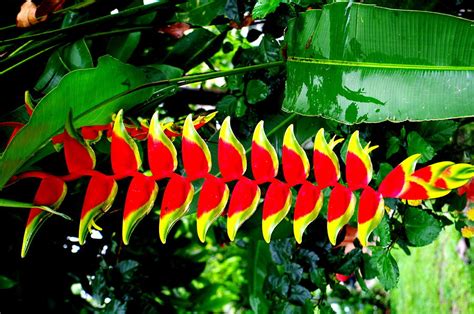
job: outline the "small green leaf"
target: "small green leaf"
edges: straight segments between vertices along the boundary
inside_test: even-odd
[[[204,26],[208,25],[218,16],[224,14],[225,10],[226,0],[187,0],[185,4],[178,5],[182,10],[182,12],[176,14],[176,18],[178,21],[188,23],[194,25],[200,26]]]
[[[274,275],[270,275],[267,279],[272,291],[278,295],[278,296],[286,298],[288,294],[290,283],[288,276],[284,275],[285,276]]]
[[[411,155],[419,153],[423,155],[419,160],[420,164],[426,162],[432,159],[436,153],[433,147],[422,137],[417,132],[413,131],[408,134],[407,139],[408,144],[407,151],[408,155],[412,156]]]
[[[409,207],[406,212],[403,219],[407,237],[410,243],[414,246],[424,246],[429,244],[434,241],[437,237],[441,230],[441,223],[432,216],[426,212],[420,209],[412,207]]]
[[[425,139],[437,150],[438,150],[449,144],[453,136],[459,125],[459,123],[451,120],[444,121],[438,121],[422,122],[419,127],[419,132],[421,136]]]
[[[270,251],[272,260],[277,264],[284,264],[289,263],[290,260],[292,255],[292,247],[291,240],[287,239],[277,239],[279,240],[272,241],[270,244]]]
[[[311,282],[313,283],[319,288],[324,291],[327,285],[326,275],[325,274],[325,270],[322,268],[319,268],[311,270],[310,275]]]
[[[380,256],[377,263],[378,275],[379,280],[386,290],[389,290],[393,288],[397,285],[399,278],[399,269],[396,261],[390,253],[386,252]]]
[[[247,110],[247,107],[243,98],[244,97],[239,97],[236,104],[235,105],[235,116],[238,118],[240,118],[244,116]]]
[[[285,272],[289,277],[292,283],[296,284],[300,282],[302,278],[303,274],[303,269],[299,264],[295,263],[285,264]]]
[[[274,12],[280,4],[281,3],[286,1],[284,0],[258,0],[252,12],[252,17],[257,19],[262,18],[263,18],[267,15]]]
[[[389,138],[388,143],[388,148],[386,152],[386,157],[387,159],[399,151],[401,144],[400,138],[395,136],[393,136]]]
[[[384,216],[382,220],[379,225],[378,225],[374,231],[374,235],[378,237],[380,241],[378,241],[380,246],[388,246],[391,240],[390,225],[389,225],[387,216]]]
[[[0,289],[9,289],[17,285],[17,282],[5,276],[1,275],[0,276]]]
[[[244,86],[243,80],[243,76],[241,75],[231,75],[233,76],[228,76],[226,79],[227,86],[230,90],[235,91],[242,91]]]
[[[255,104],[267,98],[267,97],[269,93],[269,89],[268,87],[263,81],[259,80],[250,80],[247,85],[246,93],[247,101],[251,104]]]
[[[376,185],[378,186],[387,175],[393,168],[390,164],[386,163],[381,163],[379,167],[379,170],[376,175],[374,180]]]
[[[300,285],[292,285],[291,287],[289,300],[301,305],[305,304],[305,300],[311,299],[311,294],[309,290],[304,287]]]
[[[378,274],[377,264],[378,260],[378,256],[371,256],[368,254],[363,254],[363,261],[361,269],[363,276],[364,279],[371,279],[375,278]]]

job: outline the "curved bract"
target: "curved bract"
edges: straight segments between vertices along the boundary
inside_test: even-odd
[[[317,132],[314,143],[313,166],[316,184],[307,180],[311,167],[305,151],[295,137],[292,124],[285,132],[282,148],[282,165],[284,182],[276,178],[279,170],[278,154],[265,134],[263,121],[259,122],[253,134],[251,157],[253,180],[244,176],[247,167],[246,152],[232,130],[229,116],[224,120],[219,135],[217,162],[221,175],[210,174],[212,162],[210,151],[205,141],[197,132],[198,125],[188,115],[182,129],[182,161],[186,176],[175,173],[179,160],[172,139],[180,134],[166,135],[155,113],[144,137],[141,133],[140,138],[147,139],[149,171],[140,172],[141,158],[137,144],[123,123],[123,113],[118,112],[113,128],[111,161],[114,175],[107,175],[93,169],[91,158],[92,154],[70,124],[66,131],[69,143],[64,153],[71,155],[71,147],[81,150],[69,167],[71,174],[60,177],[41,172],[23,173],[18,178],[36,177],[42,180],[35,197],[34,204],[57,208],[66,195],[66,182],[85,176],[91,176],[85,196],[79,228],[79,242],[83,244],[94,221],[110,209],[117,193],[117,181],[127,177],[132,177],[126,196],[123,218],[122,237],[124,244],[128,244],[132,233],[138,224],[153,208],[158,192],[158,182],[164,179],[168,180],[162,200],[159,227],[159,238],[164,243],[173,227],[188,211],[195,193],[193,181],[200,179],[204,181],[197,202],[197,233],[201,242],[205,242],[208,230],[220,216],[227,215],[227,231],[230,241],[234,240],[240,227],[255,213],[263,196],[262,217],[262,235],[266,242],[270,242],[273,231],[287,216],[292,206],[295,194],[293,225],[293,230],[296,241],[301,244],[305,231],[318,216],[323,206],[324,194],[329,195],[327,215],[327,232],[329,241],[336,246],[339,232],[347,225],[358,207],[358,238],[363,247],[371,243],[370,235],[384,217],[384,198],[398,198],[404,200],[425,200],[444,196],[452,190],[465,184],[474,177],[474,166],[469,164],[456,164],[452,162],[439,162],[416,170],[416,164],[421,155],[417,154],[408,157],[392,170],[382,181],[377,190],[369,186],[373,173],[372,164],[369,154],[375,147],[362,146],[357,131],[350,136],[347,146],[345,184],[341,180],[339,160],[334,150],[335,146],[343,140],[333,138],[327,143],[323,128]],[[23,243],[22,257],[25,253],[38,228],[50,214],[34,207],[30,213]],[[89,163],[83,168],[79,167],[82,160]],[[234,186],[231,194],[227,182]],[[194,120],[208,122],[207,118]]]

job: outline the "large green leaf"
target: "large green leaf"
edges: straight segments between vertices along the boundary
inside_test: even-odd
[[[61,81],[58,86],[41,100],[35,109],[28,123],[18,132],[3,154],[0,160],[0,188],[41,148],[47,144],[52,137],[62,132],[64,128],[66,117],[72,109],[75,128],[87,125],[101,125],[109,123],[113,114],[122,108],[126,110],[138,104],[143,102],[151,96],[157,87],[145,88],[129,94],[120,96],[123,93],[150,81],[154,77],[149,69],[143,69],[125,64],[109,56],[101,57],[96,68],[73,71],[66,75]]]
[[[441,223],[432,216],[426,212],[420,209],[412,207],[409,207],[406,212],[404,218],[404,224],[406,232],[407,237],[410,243],[414,246],[424,246],[429,244],[433,242],[438,236],[441,230]]]
[[[288,57],[287,64],[288,77],[284,107],[285,111],[314,116],[319,115],[346,123],[392,121],[444,119],[460,117],[474,116],[472,101],[474,97],[474,25],[472,21],[435,13],[387,9],[373,6],[353,3],[335,3],[318,10],[308,11],[290,22],[286,36]]]

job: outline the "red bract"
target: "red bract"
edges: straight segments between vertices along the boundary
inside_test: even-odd
[[[308,176],[310,168],[309,161],[305,152],[299,144],[295,137],[292,124],[287,129],[284,135],[282,151],[282,161],[284,177],[286,182],[292,186],[303,183]]]
[[[197,210],[197,230],[198,236],[201,242],[205,242],[206,234],[209,227],[223,212],[228,200],[229,194],[229,189],[222,179],[212,176],[208,176],[205,180],[199,198]]]
[[[294,230],[294,235],[297,242],[301,244],[303,234],[308,225],[317,218],[322,207],[323,203],[323,196],[319,187],[315,186],[309,182],[305,182],[300,188],[297,196],[296,201],[294,212],[294,220],[293,224]]]
[[[90,180],[86,192],[82,209],[80,220],[78,238],[81,245],[85,243],[88,231],[91,230],[91,227],[95,222],[99,218],[110,209],[117,193],[118,187],[116,182],[111,176],[107,176],[97,172]]]
[[[190,181],[186,178],[178,175],[173,175],[168,183],[164,193],[160,215],[159,230],[159,235],[162,243],[166,243],[166,239],[169,232],[174,225],[187,212],[194,195],[194,188]]]
[[[406,159],[396,167],[384,178],[379,187],[378,191],[385,197],[396,198],[403,194],[407,189],[409,185],[409,177],[411,176],[415,169],[416,164],[419,158],[421,158],[421,154],[416,154],[411,156]]]
[[[335,136],[328,144],[326,141],[324,134],[324,129],[321,128],[317,133],[314,142],[313,162],[315,178],[318,185],[321,189],[323,189],[329,186],[334,186],[338,181],[340,177],[340,167],[338,159],[333,150],[335,146],[344,139],[335,140]]]
[[[226,181],[230,181],[238,179],[245,173],[247,166],[245,151],[241,143],[238,141],[233,132],[230,125],[230,117],[227,117],[222,124],[219,136],[218,147],[218,164],[222,176]]]
[[[271,235],[276,226],[285,218],[289,211],[291,206],[292,198],[290,186],[278,180],[274,180],[270,185],[266,193],[264,203],[263,209],[262,224],[262,231],[264,239],[268,244],[271,239]]]
[[[238,230],[243,223],[251,217],[257,208],[261,194],[261,190],[255,182],[243,176],[237,183],[234,188],[232,194],[228,210],[227,229],[228,235],[230,240],[233,241]]]
[[[137,144],[133,140],[128,134],[123,123],[123,111],[120,110],[115,119],[113,130],[111,146],[111,156],[112,168],[115,174],[120,176],[121,175],[126,176],[138,171],[141,165],[141,160]]]
[[[211,160],[210,152],[206,144],[196,131],[192,121],[191,115],[188,115],[185,121],[183,132],[182,145],[182,153],[183,165],[187,175],[192,180],[202,178],[206,176],[210,170],[212,165]]]
[[[334,245],[336,244],[337,236],[342,227],[347,224],[353,215],[356,203],[356,199],[354,195],[349,188],[346,187],[339,184],[338,183],[331,192],[328,205],[327,227],[328,235],[330,242]]]
[[[359,240],[363,246],[367,246],[367,241],[370,234],[378,225],[381,221],[383,217],[384,213],[384,201],[382,197],[381,193],[374,191],[371,187],[366,187],[363,191],[360,197],[359,205],[358,218],[358,236]]]
[[[278,173],[279,161],[275,150],[268,140],[264,131],[264,122],[260,121],[256,127],[253,135],[252,142],[251,160],[252,166],[252,172],[255,179],[258,184],[271,181]]]
[[[124,211],[122,231],[122,239],[124,243],[128,245],[131,234],[140,221],[149,213],[153,206],[158,192],[158,187],[154,179],[139,173],[135,175],[130,183],[126,198]]]
[[[66,196],[67,188],[66,184],[60,179],[52,176],[48,176],[42,179],[34,198],[33,203],[35,205],[42,206],[46,206],[54,209],[58,208]],[[50,217],[52,214],[39,208],[32,208],[29,215],[26,226],[23,239],[21,254],[22,257],[25,257],[32,240],[35,235],[46,219]]]
[[[178,162],[176,149],[171,141],[164,133],[161,128],[158,118],[158,113],[155,113],[152,118],[149,131],[147,145],[148,143],[148,160],[150,168],[156,180],[168,177],[175,171]]]
[[[63,138],[64,152],[67,166],[70,173],[79,173],[90,170],[94,169],[96,161],[95,154],[91,147],[79,136],[73,127],[69,120],[66,124],[66,130],[63,134]]]
[[[368,184],[372,178],[373,173],[373,169],[371,159],[370,161],[369,153],[373,150],[379,146],[369,147],[370,143],[364,148],[361,146],[359,138],[359,132],[357,131],[352,134],[352,135],[349,141],[346,159],[346,178],[349,188],[354,191],[358,189],[365,188]]]

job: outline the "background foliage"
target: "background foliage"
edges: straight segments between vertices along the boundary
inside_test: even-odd
[[[27,213],[16,209],[5,209],[0,224],[2,267],[0,271],[0,311],[96,312],[268,312],[307,313],[317,308],[322,312],[385,312],[391,308],[402,312],[414,306],[404,293],[409,293],[410,264],[418,260],[417,269],[439,252],[422,253],[417,247],[429,245],[449,226],[451,237],[460,237],[452,229],[460,230],[469,223],[464,214],[466,199],[453,193],[444,199],[413,206],[397,202],[387,202],[390,212],[376,230],[370,254],[350,238],[350,229],[337,240],[342,245],[334,249],[327,240],[324,209],[319,218],[309,227],[302,246],[297,246],[291,235],[291,223],[286,219],[277,229],[269,246],[261,240],[259,212],[242,227],[235,242],[228,243],[224,216],[214,225],[205,245],[198,243],[194,216],[188,216],[173,230],[166,245],[160,243],[157,236],[158,206],[137,228],[129,246],[123,246],[120,239],[122,193],[118,195],[113,211],[98,222],[104,231],[94,231],[86,246],[79,247],[76,236],[78,216],[87,181],[79,180],[69,187],[71,192],[62,207],[76,221],[70,222],[54,216],[39,233],[26,259],[20,260],[19,250]],[[66,10],[53,15],[48,21],[26,31],[10,27],[18,10],[17,2],[7,1],[1,11],[3,27],[0,31],[0,83],[3,88],[1,121],[29,121],[23,106],[23,92],[29,89],[35,104],[53,102],[44,116],[51,129],[35,138],[26,135],[18,147],[37,141],[34,158],[25,159],[20,170],[41,169],[58,174],[65,173],[64,161],[48,139],[62,128],[64,103],[87,104],[87,108],[127,89],[144,83],[164,80],[207,71],[224,70],[284,60],[286,45],[283,36],[289,20],[310,8],[322,8],[322,1],[282,1],[190,0],[181,2],[154,1],[152,11],[140,1],[96,1],[76,10]],[[163,119],[178,120],[190,112],[220,111],[215,120],[199,131],[212,147],[218,122],[228,115],[233,117],[233,129],[239,139],[249,138],[257,122],[263,118],[272,144],[279,150],[285,126],[294,122],[296,137],[310,151],[315,130],[323,126],[328,133],[344,137],[358,129],[364,139],[381,146],[372,154],[377,184],[399,162],[416,151],[423,154],[422,163],[446,160],[472,163],[474,122],[468,119],[393,124],[388,122],[351,126],[320,118],[309,118],[281,112],[286,78],[285,67],[277,66],[184,86],[168,83],[141,90],[138,94],[112,101],[95,113],[77,119],[77,126],[104,122],[119,107],[128,108],[127,117],[149,117],[157,109]],[[467,1],[373,1],[380,5],[397,8],[435,11],[472,18]],[[465,267],[450,247],[450,255],[431,270],[473,277],[472,268]],[[0,196],[31,201],[35,187],[32,182],[21,182],[1,191]],[[95,145],[98,167],[110,172],[109,141],[103,139]],[[474,312],[472,280],[460,279],[469,287],[459,308]],[[6,146],[11,129],[1,128],[2,147]],[[98,75],[97,69],[108,63],[110,68]],[[344,285],[336,274],[350,276]],[[388,291],[398,285],[391,302]],[[347,148],[343,146],[337,153],[342,157]],[[438,301],[426,295],[426,303]],[[449,280],[444,291],[454,288]],[[120,182],[122,192],[129,182]],[[69,1],[65,7],[79,3]],[[82,81],[73,80],[79,74]],[[116,8],[120,13],[110,15]],[[83,73],[92,74],[88,80]]]

